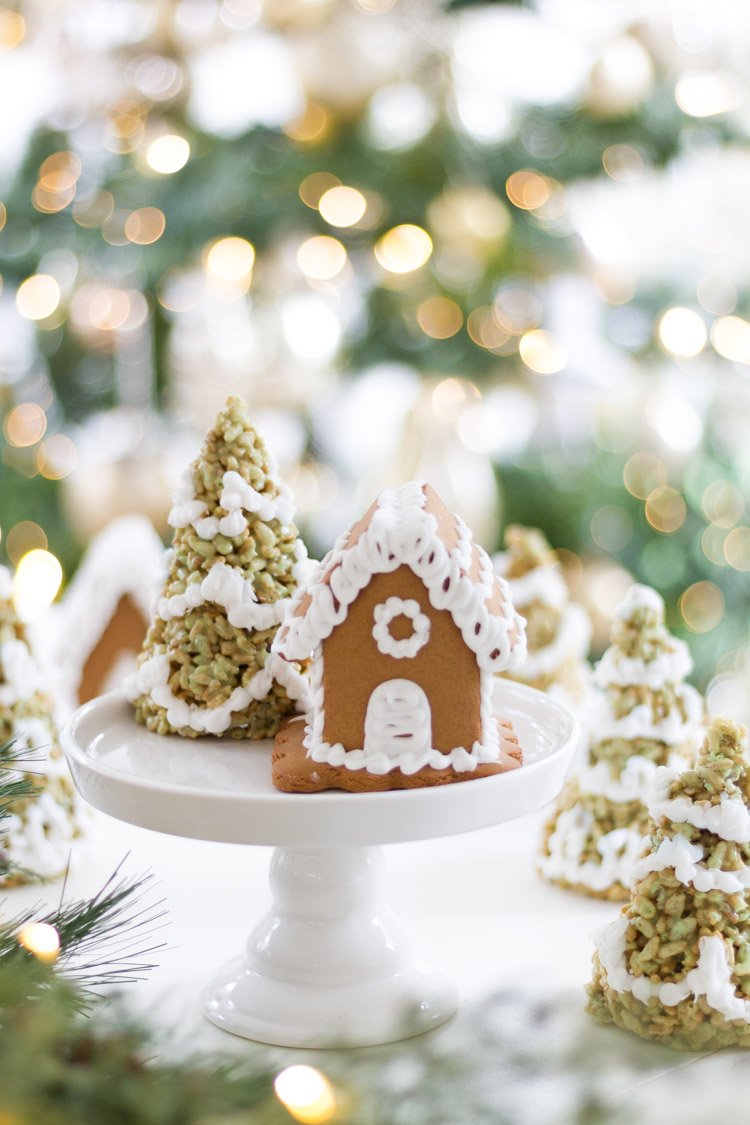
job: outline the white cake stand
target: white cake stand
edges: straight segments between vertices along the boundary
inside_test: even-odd
[[[62,731],[61,739],[78,791],[96,808],[132,824],[175,835],[220,842],[276,846],[269,871],[273,906],[250,933],[244,955],[224,968],[202,994],[203,1011],[214,1023],[238,1035],[265,1043],[297,1047],[379,1044],[421,1033],[447,1020],[457,1010],[457,990],[440,972],[412,955],[408,936],[384,903],[382,845],[461,833],[494,825],[520,816],[552,800],[562,787],[578,742],[578,725],[569,711],[549,696],[511,681],[497,680],[495,691],[496,712],[511,718],[524,751],[524,766],[508,773],[436,787],[368,793],[285,794],[273,788],[270,775],[271,743],[154,735],[134,722],[132,708],[118,693],[101,696],[79,708]]]

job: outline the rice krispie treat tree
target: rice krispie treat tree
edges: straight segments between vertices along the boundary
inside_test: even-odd
[[[37,792],[12,804],[0,834],[0,860],[15,867],[12,875],[0,880],[0,885],[5,887],[37,878],[48,879],[63,874],[68,864],[71,843],[80,832],[73,785],[58,743],[53,699],[44,692],[41,672],[29,648],[25,629],[15,610],[12,599],[12,579],[8,570],[0,566],[0,744],[13,739],[20,769],[26,765],[29,772],[24,775]]]
[[[708,729],[696,766],[681,773],[667,768],[658,769],[651,793],[648,850],[632,869],[630,899],[620,918],[597,934],[593,981],[588,987],[588,1010],[601,1024],[610,1022],[679,1049],[710,1050],[727,1046],[750,1047],[750,791],[745,728],[727,718],[715,718]]]
[[[172,547],[166,554],[167,575],[137,667],[126,691],[135,705],[136,719],[158,734],[176,733],[190,738],[205,734],[254,739],[274,736],[284,715],[307,705],[308,684],[300,663],[291,664],[270,653],[270,646],[307,565],[306,551],[293,523],[294,506],[290,491],[279,479],[277,466],[249,419],[242,399],[231,397],[221,412],[175,498],[168,522],[175,528]]]
[[[518,669],[501,675],[562,697],[575,706],[583,702],[589,687],[589,666],[586,659],[592,631],[591,623],[584,608],[572,602],[558,562],[552,549],[542,533],[537,529],[514,524],[506,528],[504,536],[506,551],[495,556],[493,562],[496,572],[508,580],[514,606],[526,619],[527,657]]]
[[[539,870],[550,881],[585,894],[617,901],[627,900],[630,870],[640,852],[648,821],[646,799],[658,766],[686,764],[693,756],[704,707],[700,694],[683,680],[693,666],[686,643],[672,636],[664,623],[664,604],[659,594],[648,586],[632,585],[616,611],[611,633],[611,643],[593,672],[594,690],[585,718],[591,742],[574,775],[557,800],[555,812],[546,826]]]

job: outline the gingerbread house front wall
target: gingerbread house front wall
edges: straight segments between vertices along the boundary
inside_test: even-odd
[[[445,753],[460,746],[470,749],[482,736],[480,712],[480,675],[475,656],[466,645],[449,612],[431,606],[425,585],[405,564],[391,574],[376,574],[350,606],[346,618],[323,643],[324,740],[330,744],[340,743],[347,750],[363,748],[365,738],[365,722],[371,697],[384,681],[407,680],[422,688],[432,721],[432,747]],[[416,601],[430,624],[428,639],[413,656],[395,657],[382,652],[373,634],[376,607],[383,606],[393,597]],[[395,618],[390,625],[392,637],[407,637],[413,631],[409,620]]]

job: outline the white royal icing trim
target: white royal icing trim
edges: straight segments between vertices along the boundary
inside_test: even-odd
[[[548,854],[539,859],[539,869],[542,875],[551,881],[564,881],[572,885],[581,884],[596,892],[605,891],[616,883],[628,886],[633,863],[643,848],[644,838],[639,831],[629,828],[620,828],[605,834],[597,841],[597,849],[602,859],[598,862],[581,859],[587,839],[593,826],[594,818],[591,812],[576,805],[558,815],[554,830],[547,842]]]
[[[638,800],[643,804],[647,804],[656,772],[659,767],[656,763],[639,755],[630,755],[618,776],[613,776],[609,762],[601,760],[592,765],[585,761],[576,768],[576,776],[581,792],[590,795],[603,796],[613,803],[623,803]],[[666,764],[671,768],[684,769],[688,764],[688,757],[672,751]]]
[[[235,470],[227,470],[223,475],[219,506],[227,512],[225,517],[207,516],[208,504],[194,495],[191,469],[184,474],[183,484],[175,495],[173,506],[168,515],[168,523],[177,530],[192,525],[201,538],[211,540],[219,534],[232,538],[241,534],[248,527],[248,521],[242,510],[255,514],[265,522],[275,519],[286,525],[293,520],[295,511],[291,490],[282,482],[273,480],[277,493],[276,497],[269,497],[255,489]]]
[[[282,622],[291,603],[291,597],[278,599],[272,602],[259,603],[251,578],[244,578],[238,569],[230,566],[222,559],[213,564],[204,578],[189,582],[184,593],[158,598],[157,614],[166,622],[174,618],[183,617],[188,611],[196,609],[210,602],[220,605],[226,612],[228,621],[236,628],[264,631]]]
[[[557,634],[551,643],[534,651],[529,651],[524,662],[518,670],[517,676],[522,679],[533,680],[542,675],[554,672],[566,660],[573,658],[581,659],[587,654],[592,632],[592,626],[584,607],[572,603],[565,607]],[[514,605],[519,605],[514,597]]]
[[[707,1004],[730,1021],[738,1019],[750,1024],[750,1001],[737,996],[726,944],[719,934],[704,935],[698,940],[699,954],[697,965],[682,980],[671,982],[653,982],[645,975],[637,976],[628,969],[626,951],[626,933],[631,920],[624,915],[598,932],[594,938],[601,966],[606,974],[608,987],[621,994],[629,992],[644,1005],[655,996],[663,1006],[673,1006],[690,997],[704,996]]]
[[[558,563],[537,566],[517,578],[508,578],[507,574],[510,558],[508,552],[493,556],[493,564],[496,573],[504,578],[508,583],[514,605],[520,610],[535,602],[539,602],[560,610],[569,602],[569,593]]]
[[[372,635],[380,652],[395,659],[412,658],[426,645],[429,639],[431,626],[429,618],[422,612],[418,602],[412,598],[406,600],[393,596],[374,607],[373,615],[375,623],[372,629]],[[392,636],[390,626],[394,619],[400,616],[408,617],[412,621],[413,631],[409,636],[399,639]]]
[[[704,849],[698,844],[692,843],[682,836],[661,840],[658,848],[639,859],[632,869],[631,884],[643,879],[652,872],[672,869],[676,878],[685,886],[692,885],[699,893],[717,890],[727,894],[743,893],[750,885],[750,866],[745,865],[730,871],[705,866],[700,862],[704,857]]]
[[[629,620],[637,609],[647,609],[654,612],[663,620],[664,610],[664,601],[655,589],[643,584],[635,583],[627,589],[623,598],[615,610],[614,616],[622,620]]]
[[[609,739],[620,738],[629,741],[640,738],[662,742],[668,745],[675,745],[687,741],[703,716],[703,704],[700,694],[689,684],[675,685],[675,694],[682,701],[686,715],[684,719],[675,707],[664,717],[654,720],[652,707],[649,703],[637,704],[628,714],[618,717],[614,712],[612,702],[607,695],[597,695],[591,699],[586,725],[591,733],[592,741],[601,742]]]
[[[290,700],[299,702],[299,710],[305,710],[310,704],[307,679],[290,664],[272,653],[268,656],[265,666],[257,672],[245,686],[235,688],[224,703],[212,708],[191,704],[175,696],[168,683],[171,671],[168,654],[158,652],[142,663],[126,686],[126,694],[133,701],[142,695],[148,696],[155,705],[165,708],[168,722],[174,729],[189,728],[199,733],[221,734],[232,725],[234,715],[245,709],[252,701],[265,699],[275,679],[285,688]]]
[[[652,660],[646,661],[638,657],[626,657],[613,645],[608,648],[594,669],[593,678],[596,685],[603,689],[613,685],[624,686],[636,685],[658,690],[666,684],[675,684],[681,681],[692,671],[693,661],[687,645],[679,638],[671,638],[671,648],[659,652]]]
[[[657,821],[664,816],[675,824],[686,823],[699,829],[708,831],[727,841],[739,843],[750,843],[750,811],[742,799],[729,797],[726,793],[721,793],[719,804],[710,804],[706,801],[694,801],[687,797],[669,798],[671,783],[680,775],[667,767],[660,767],[656,772],[648,807],[650,816]]]
[[[481,668],[497,672],[518,666],[524,658],[526,645],[523,619],[514,610],[506,581],[493,573],[491,561],[482,548],[477,547],[480,574],[475,581],[468,576],[472,565],[471,532],[456,516],[457,546],[449,552],[438,535],[437,520],[424,510],[426,502],[423,481],[411,481],[398,489],[381,492],[371,521],[351,547],[347,547],[352,528],[342,534],[324,560],[316,568],[307,587],[296,593],[282,641],[278,636],[273,649],[290,661],[307,658],[347,616],[349,606],[377,573],[390,573],[405,564],[423,581],[433,608],[448,610],[470,650],[474,653]],[[499,585],[502,598],[500,614],[491,613],[486,604]],[[303,597],[311,600],[305,613],[296,614]],[[515,627],[517,639],[511,644],[510,635]]]

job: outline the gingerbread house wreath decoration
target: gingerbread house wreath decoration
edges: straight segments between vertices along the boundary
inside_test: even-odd
[[[465,779],[516,767],[520,755],[514,734],[492,714],[494,673],[519,664],[525,654],[524,622],[513,609],[506,582],[494,574],[490,558],[472,539],[466,524],[450,512],[429,485],[418,480],[382,493],[360,520],[342,535],[297,595],[272,649],[290,662],[312,657],[311,675],[313,706],[306,723],[290,721],[276,738],[273,779],[280,789],[311,791],[325,788],[366,789],[400,788]]]

